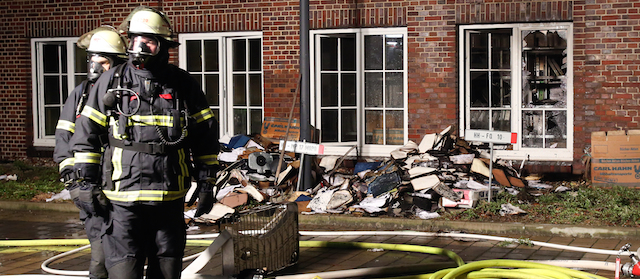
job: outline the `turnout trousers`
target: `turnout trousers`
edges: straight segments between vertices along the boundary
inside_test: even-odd
[[[105,266],[105,258],[102,243],[102,228],[105,220],[102,216],[92,215],[81,210],[80,211],[80,219],[84,221],[85,229],[88,238],[90,242],[91,250],[91,259],[89,269],[89,278],[94,279],[105,279],[109,277]]]
[[[103,236],[103,244],[106,260],[106,265],[110,279],[141,279],[144,275],[145,259],[147,262],[146,278],[153,279],[171,279],[180,278],[182,263],[186,241],[186,226],[183,213],[183,199],[174,201],[164,202],[151,205],[145,204],[136,204],[124,206],[117,204],[112,204],[109,221],[105,228],[105,232]]]

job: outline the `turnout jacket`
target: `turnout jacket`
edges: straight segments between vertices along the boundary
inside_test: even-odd
[[[128,61],[103,73],[92,88],[85,106],[76,124],[76,131],[72,140],[72,149],[75,155],[75,169],[81,179],[97,183],[102,176],[102,188],[105,195],[112,203],[127,205],[138,203],[152,204],[183,199],[189,188],[191,178],[200,181],[214,177],[219,167],[217,156],[219,152],[218,124],[197,81],[186,72],[174,65],[167,64],[160,73],[137,69]],[[121,94],[113,107],[107,107],[103,101],[109,89],[120,87],[128,90],[119,89],[111,92]],[[102,175],[100,173],[100,156],[103,155]]]
[[[85,92],[88,93],[92,83],[85,79],[81,84],[74,88],[67,98],[64,105],[57,123],[55,134],[55,140],[56,142],[53,156],[54,160],[59,166],[59,173],[62,175],[68,175],[73,173],[74,161],[74,155],[71,149],[70,142],[71,138],[75,131],[75,125],[76,119],[79,114],[78,110],[82,104],[80,104],[83,100],[82,96]]]

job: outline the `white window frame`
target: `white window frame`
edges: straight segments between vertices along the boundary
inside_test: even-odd
[[[234,136],[233,109],[232,87],[231,63],[232,59],[231,55],[230,46],[231,39],[237,38],[248,39],[259,38],[263,40],[261,31],[252,31],[250,32],[235,32],[213,33],[201,33],[179,34],[179,41],[181,45],[178,50],[179,60],[179,68],[186,69],[187,58],[186,47],[183,47],[188,40],[197,40],[201,41],[208,40],[218,40],[219,44],[218,54],[219,60],[219,86],[218,90],[219,94],[219,102],[220,106],[215,108],[220,110],[220,115],[215,115],[220,125],[220,135],[228,137]],[[264,119],[264,67],[261,67],[262,83],[262,119]],[[205,72],[193,72],[190,74],[202,74]],[[264,58],[262,64],[264,65]],[[241,134],[245,134],[243,131]]]
[[[45,135],[45,107],[58,106],[61,111],[65,101],[64,94],[68,94],[75,88],[76,80],[76,75],[80,74],[75,71],[75,47],[78,37],[57,37],[53,38],[37,38],[31,39],[31,62],[32,74],[33,126],[34,137],[33,142],[34,146],[51,147],[55,146],[55,135]],[[43,46],[47,43],[66,43],[67,72],[62,74],[67,76],[67,84],[68,92],[59,92],[61,103],[54,105],[44,105],[44,69],[39,65],[43,65]]]
[[[365,144],[365,122],[364,115],[365,111],[364,102],[364,60],[363,47],[364,37],[368,35],[384,35],[399,34],[403,35],[403,42],[404,46],[403,57],[403,69],[398,72],[403,72],[403,90],[404,94],[403,99],[404,104],[403,115],[403,128],[404,144],[408,139],[408,45],[408,35],[407,28],[403,27],[397,28],[378,28],[314,30],[310,30],[310,52],[313,56],[310,62],[311,74],[310,89],[312,109],[310,119],[312,124],[322,131],[320,113],[321,109],[320,104],[320,67],[318,59],[320,52],[319,38],[324,35],[348,33],[354,33],[356,36],[356,47],[357,55],[356,60],[357,66],[356,70],[357,74],[356,79],[357,83],[356,88],[357,92],[356,96],[357,108],[358,138],[357,142],[353,144],[339,143],[322,143],[324,146],[324,154],[329,155],[344,155],[353,145],[357,145],[361,156],[388,156],[390,152],[398,148],[401,145],[391,145]],[[356,150],[349,153],[351,155],[356,155]]]
[[[469,107],[469,75],[469,66],[467,62],[469,52],[468,31],[486,29],[512,29],[513,33],[511,40],[511,95],[512,113],[511,132],[517,133],[517,143],[513,145],[513,150],[494,150],[494,156],[503,159],[545,161],[549,160],[558,161],[573,161],[573,153],[574,97],[573,82],[574,78],[573,69],[573,24],[569,22],[557,22],[553,23],[489,24],[459,25],[459,63],[462,67],[459,72],[459,98],[460,102],[459,134],[463,136],[470,123],[468,111]],[[567,148],[528,148],[522,146],[522,40],[521,35],[523,30],[563,30],[567,32],[567,46],[566,50],[567,68],[566,76],[567,82],[566,92],[567,96],[566,104],[567,122]]]

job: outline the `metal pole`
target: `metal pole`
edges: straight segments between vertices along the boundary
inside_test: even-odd
[[[310,111],[310,70],[309,25],[309,0],[300,0],[300,71],[301,75],[300,106],[300,140],[310,142],[312,142],[311,134]],[[313,187],[312,183],[311,166],[309,160],[304,160],[304,164],[300,166],[302,171],[300,171],[301,177],[297,178],[302,180],[302,184],[303,190],[309,189]]]
[[[493,142],[491,142],[489,143],[490,151],[490,156],[489,175],[489,187],[488,198],[488,202],[491,202],[492,198],[492,182],[493,176],[492,172],[493,166]]]

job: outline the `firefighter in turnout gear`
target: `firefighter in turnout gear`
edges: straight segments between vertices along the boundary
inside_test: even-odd
[[[75,155],[75,170],[85,187],[94,189],[94,202],[108,210],[109,218],[104,228],[103,244],[107,258],[106,265],[111,279],[132,278],[180,278],[186,238],[186,227],[183,214],[185,197],[193,179],[197,182],[199,191],[198,214],[210,211],[214,201],[213,180],[219,168],[217,157],[219,151],[218,124],[197,81],[185,71],[169,63],[169,49],[179,46],[172,38],[173,32],[169,20],[163,13],[148,7],[140,6],[132,11],[119,29],[127,33],[129,39],[128,62],[105,73],[98,79],[78,120],[72,142]],[[148,268],[143,275],[144,260],[148,260]],[[106,197],[106,202],[100,202],[102,194]]]
[[[85,104],[89,92],[94,83],[103,72],[126,61],[126,54],[127,42],[112,26],[102,26],[82,35],[76,44],[87,51],[87,79],[75,88],[68,97],[61,113],[55,132],[56,144],[54,151],[54,159],[59,165],[59,172],[62,180],[69,191],[74,202],[80,210],[80,219],[84,221],[86,233],[91,245],[91,260],[89,270],[89,278],[108,278],[105,266],[105,258],[102,248],[101,231],[104,220],[103,216],[97,214],[94,208],[87,208],[85,203],[81,202],[79,198],[80,188],[76,182],[73,170],[74,157],[69,144],[71,138],[74,133],[76,120]]]

